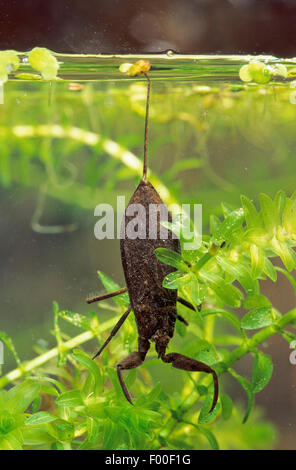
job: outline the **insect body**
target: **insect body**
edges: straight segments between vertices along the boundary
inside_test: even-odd
[[[177,301],[194,310],[192,305],[177,295],[177,290],[167,289],[162,286],[162,282],[165,276],[175,269],[160,262],[153,253],[155,249],[161,247],[180,252],[179,240],[170,233],[166,239],[162,235],[160,221],[165,220],[171,221],[171,216],[156,190],[147,179],[147,140],[149,105],[150,89],[150,80],[145,71],[144,73],[148,81],[147,104],[146,110],[144,156],[143,176],[126,209],[121,228],[124,232],[120,245],[122,263],[127,287],[118,291],[89,299],[88,303],[109,298],[127,291],[130,299],[130,305],[113,330],[108,338],[94,357],[98,356],[116,333],[132,310],[135,315],[138,332],[138,349],[117,364],[118,377],[125,397],[132,404],[131,398],[123,379],[122,371],[140,366],[144,360],[150,347],[150,341],[155,342],[155,347],[159,358],[166,363],[171,363],[173,367],[189,371],[199,371],[212,374],[214,382],[214,396],[211,411],[215,408],[218,397],[218,379],[215,371],[207,365],[178,353],[166,353],[169,342],[174,334],[175,323],[177,318],[187,324],[184,319],[177,314]],[[141,206],[137,219],[138,225],[143,229],[141,238],[130,238],[126,232],[131,220],[131,209]],[[162,208],[156,221],[156,227],[151,226],[152,222],[149,216],[151,208],[157,209]],[[151,233],[156,228],[152,238]]]

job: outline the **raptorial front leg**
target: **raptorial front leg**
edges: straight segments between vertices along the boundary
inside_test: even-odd
[[[125,293],[127,290],[127,288],[126,287],[110,293],[102,294],[102,295],[89,298],[85,299],[88,304],[104,300],[108,299],[121,294]]]
[[[123,392],[127,400],[131,404],[133,404],[131,397],[124,382],[122,374],[122,370],[128,370],[140,366],[143,362],[150,347],[149,341],[144,338],[139,337],[138,344],[138,351],[133,352],[117,364],[117,372],[120,384]]]
[[[215,407],[218,399],[219,390],[218,383],[218,377],[216,373],[212,368],[205,364],[196,360],[183,355],[178,353],[171,353],[161,356],[162,360],[167,363],[171,363],[173,367],[177,368],[182,370],[191,371],[203,372],[212,374],[214,385],[214,393],[213,400],[211,408],[209,412],[211,413]]]

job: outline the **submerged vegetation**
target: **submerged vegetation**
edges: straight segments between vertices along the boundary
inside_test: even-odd
[[[94,311],[84,315],[68,311],[60,311],[58,305],[54,302],[54,332],[58,347],[48,351],[36,350],[40,354],[27,363],[21,363],[9,338],[1,333],[1,338],[14,355],[18,363],[18,368],[0,378],[0,388],[23,377],[23,382],[9,390],[0,392],[1,418],[0,445],[2,449],[8,448],[149,449],[169,448],[173,449],[202,448],[205,440],[213,448],[261,448],[269,445],[274,440],[274,432],[270,426],[256,421],[256,414],[251,414],[256,394],[264,389],[271,377],[273,368],[272,358],[261,350],[262,343],[275,334],[279,334],[289,343],[296,340],[296,309],[283,313],[274,307],[266,296],[261,294],[258,281],[269,277],[276,283],[277,271],[285,273],[296,293],[296,283],[290,273],[296,266],[296,257],[292,247],[296,245],[296,193],[289,199],[280,191],[273,200],[265,195],[261,195],[261,209],[259,213],[248,198],[242,198],[243,209],[231,211],[224,207],[224,221],[211,217],[211,236],[205,236],[201,249],[182,252],[183,256],[169,250],[159,248],[156,254],[160,260],[178,269],[163,280],[166,288],[178,288],[182,295],[196,307],[196,313],[181,306],[182,313],[189,323],[188,332],[183,324],[177,322],[177,332],[184,340],[180,352],[210,365],[220,376],[226,374],[238,381],[247,396],[248,403],[245,411],[234,405],[229,386],[223,386],[218,404],[212,414],[208,413],[212,399],[211,380],[201,374],[184,374],[182,390],[168,394],[163,391],[161,383],[153,384],[148,371],[156,355],[151,352],[141,369],[129,371],[126,381],[129,387],[132,383],[137,398],[133,407],[124,399],[117,378],[115,369],[111,366],[134,349],[137,337],[134,319],[128,319],[119,338],[114,340],[99,365],[92,361],[91,356],[78,347],[93,338],[103,341],[105,332],[116,322],[116,318],[100,324]],[[241,376],[234,368],[237,361],[247,354],[253,355],[253,368],[251,381]],[[59,325],[61,318],[85,332],[69,339]],[[129,302],[127,293],[114,299],[117,313],[124,312]],[[99,271],[99,276],[108,292],[119,287],[109,278]],[[274,266],[269,259],[280,256],[286,269]],[[218,330],[220,319],[230,324],[230,330]],[[242,303],[247,312],[241,319],[237,313]],[[236,427],[235,438],[228,434],[231,424]],[[200,313],[196,306],[203,304]],[[174,377],[182,374],[173,371]],[[254,335],[249,333],[253,330],[258,330]]]
[[[290,99],[294,65],[292,60],[281,67],[277,60],[269,70],[269,80],[265,80],[265,66],[246,65],[234,60],[220,69],[209,62],[185,66],[184,81],[166,81],[166,69],[152,65],[151,78],[157,77],[152,87],[150,164],[154,170],[150,179],[166,203],[203,202],[203,241],[201,247],[178,254],[161,249],[155,253],[161,261],[178,269],[163,280],[166,288],[178,288],[184,297],[196,307],[195,313],[182,306],[177,307],[190,326],[177,322],[173,349],[212,366],[220,376],[221,392],[218,404],[212,414],[208,413],[213,395],[211,378],[201,373],[193,374],[175,370],[159,362],[152,348],[141,368],[127,372],[126,381],[135,396],[133,407],[124,400],[113,365],[134,350],[137,338],[134,318],[130,316],[97,363],[91,360],[92,353],[105,338],[128,305],[127,293],[97,306],[98,311],[76,313],[74,304],[66,309],[53,302],[53,335],[57,345],[51,349],[38,341],[34,346],[35,356],[29,361],[20,360],[12,339],[1,331],[0,338],[16,361],[16,368],[0,376],[0,449],[256,449],[271,448],[275,443],[278,432],[255,405],[255,397],[270,381],[273,369],[273,358],[264,351],[264,343],[272,336],[279,335],[287,342],[287,358],[290,344],[295,340],[296,309],[281,312],[261,290],[268,278],[277,290],[278,273],[286,277],[296,295],[296,282],[292,274],[296,266],[296,208],[294,147],[296,143],[294,128],[296,110]],[[71,66],[41,48],[25,55],[29,62],[15,62],[5,86],[5,106],[0,118],[0,184],[9,195],[16,187],[25,193],[30,187],[39,192],[38,203],[30,224],[38,233],[56,234],[75,229],[76,224],[44,225],[45,198],[51,198],[66,206],[92,211],[98,202],[114,203],[118,194],[129,195],[141,172],[142,133],[145,110],[146,86],[140,79],[124,79],[120,82],[89,81],[94,66],[82,68],[78,87],[71,86]],[[242,376],[236,364],[245,356],[253,359],[248,377]],[[100,270],[99,277],[106,291],[113,291],[120,286]],[[104,321],[99,318],[105,310],[116,316]],[[171,380],[170,394],[164,387],[164,380]],[[38,71],[38,82],[28,75]],[[104,61],[101,73],[106,75],[107,66]],[[8,73],[7,62],[1,73]],[[62,79],[50,82],[58,74]],[[239,394],[232,391],[239,384]],[[161,369],[160,381],[155,379]]]

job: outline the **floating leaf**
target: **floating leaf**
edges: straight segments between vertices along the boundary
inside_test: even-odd
[[[38,71],[41,72],[43,79],[47,80],[51,80],[56,78],[59,65],[57,60],[48,49],[44,48],[36,47],[29,54],[29,62],[32,67],[33,68]]]

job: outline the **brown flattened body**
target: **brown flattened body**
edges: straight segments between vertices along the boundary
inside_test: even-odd
[[[139,336],[150,339],[157,330],[165,331],[170,338],[173,336],[176,316],[177,291],[164,288],[162,284],[164,277],[175,269],[160,262],[153,253],[155,249],[161,247],[180,252],[179,239],[172,239],[172,232],[167,231],[167,238],[161,238],[159,220],[171,220],[171,215],[158,194],[150,182],[141,180],[128,205],[122,223],[122,229],[127,229],[132,219],[136,216],[142,228],[142,234],[146,235],[146,239],[130,239],[126,233],[120,243],[122,263],[129,295],[132,308],[135,314]],[[151,205],[162,206],[163,212],[157,220],[157,226],[149,226],[149,211]],[[141,204],[146,213],[137,212],[132,217],[128,210],[134,204]],[[155,239],[149,238],[149,228],[155,231]]]

